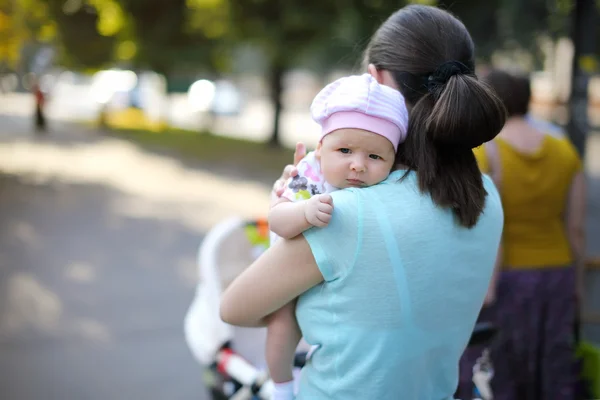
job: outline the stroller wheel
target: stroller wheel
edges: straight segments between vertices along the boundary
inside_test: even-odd
[[[217,371],[216,366],[212,366],[204,369],[203,380],[205,385],[210,392],[211,400],[227,400],[231,397],[227,393],[226,387],[231,385],[231,392],[234,392],[237,388],[233,389],[234,383],[227,381],[227,379]]]
[[[211,388],[210,392],[211,398],[211,400],[228,400],[228,398],[224,393],[219,390],[215,388]]]

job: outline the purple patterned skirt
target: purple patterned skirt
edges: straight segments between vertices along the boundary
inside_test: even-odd
[[[478,320],[494,322],[501,331],[490,349],[495,372],[492,384],[495,400],[573,400],[576,377],[574,350],[574,325],[576,313],[575,282],[575,269],[570,266],[506,271],[501,274],[498,284],[496,304],[482,311]],[[466,349],[460,362],[460,378],[457,398],[465,400],[471,398],[473,387],[471,380],[472,368],[475,361],[481,354],[482,348]]]

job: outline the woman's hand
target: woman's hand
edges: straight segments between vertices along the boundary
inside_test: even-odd
[[[503,247],[501,243],[498,249],[495,263],[494,268],[490,282],[484,301],[484,306],[490,306],[496,302],[497,294],[497,289],[499,277],[502,268],[503,262]]]
[[[284,184],[289,178],[297,175],[298,173],[296,166],[306,155],[306,148],[304,144],[299,142],[296,145],[293,164],[289,165],[285,167],[281,177],[274,183],[273,190],[276,198],[280,197],[283,193],[285,188]]]

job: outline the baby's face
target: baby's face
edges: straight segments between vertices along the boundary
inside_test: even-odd
[[[347,128],[337,130],[325,136],[317,148],[316,155],[320,161],[322,173],[326,181],[337,188],[358,187],[364,187],[376,184],[387,178],[394,163],[395,153],[392,143],[380,135],[360,129]]]

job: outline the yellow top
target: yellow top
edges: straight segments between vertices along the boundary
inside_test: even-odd
[[[568,140],[546,135],[540,147],[536,152],[527,154],[520,152],[500,138],[496,139],[501,172],[500,186],[505,222],[503,235],[504,263],[507,267],[516,269],[559,266],[567,265],[573,261],[570,247],[567,237],[564,217],[569,191],[573,177],[583,168],[577,152]],[[485,148],[482,146],[474,150],[482,173],[489,173],[490,168]]]

